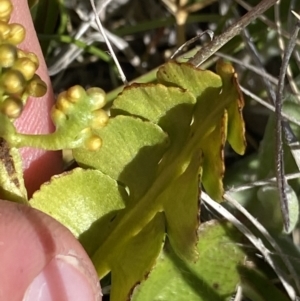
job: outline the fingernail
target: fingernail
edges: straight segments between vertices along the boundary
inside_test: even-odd
[[[91,280],[89,279],[78,258],[74,256],[70,256],[58,255],[50,261],[47,265],[34,279],[27,289],[24,296],[23,301],[53,301],[57,300],[64,301],[80,301],[84,300],[89,301],[93,301],[100,300],[100,294],[96,297],[95,287],[91,284]]]

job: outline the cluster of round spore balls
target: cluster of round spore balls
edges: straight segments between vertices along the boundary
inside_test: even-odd
[[[65,133],[64,137],[68,136],[77,143],[76,147],[80,146],[92,151],[98,150],[102,144],[102,140],[97,133],[99,129],[105,127],[109,120],[109,116],[103,108],[106,103],[106,93],[101,88],[95,87],[85,90],[82,86],[76,85],[59,94],[56,103],[53,107],[51,113],[52,120],[56,126],[57,132],[61,130]]]
[[[46,85],[35,72],[39,65],[38,57],[33,53],[27,52],[18,49],[17,45],[23,41],[25,37],[25,30],[22,25],[13,23],[9,25],[9,22],[13,8],[13,6],[10,0],[0,0],[0,112],[6,115],[11,119],[18,118],[21,114],[24,106],[27,100],[28,96],[40,97],[44,95],[47,89]]]
[[[35,72],[39,65],[37,56],[33,53],[21,51],[17,46],[25,39],[25,30],[23,26],[19,24],[9,24],[10,17],[13,9],[12,3],[8,0],[0,0],[0,113],[4,114],[12,120],[20,116],[28,96],[40,97],[45,94],[47,89],[46,85]],[[95,132],[106,125],[109,118],[106,112],[102,109],[106,102],[106,96],[104,91],[99,88],[91,88],[86,91],[80,86],[74,86],[59,95],[56,103],[52,109],[51,115],[57,129],[55,135],[69,136],[74,143],[75,147],[83,146],[90,150],[96,150],[100,148],[102,144],[102,140]]]

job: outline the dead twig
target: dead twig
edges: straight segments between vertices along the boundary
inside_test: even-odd
[[[279,190],[281,210],[283,218],[285,231],[288,231],[290,225],[289,210],[287,197],[286,192],[286,182],[284,170],[283,150],[282,135],[283,122],[282,115],[282,109],[283,95],[284,83],[286,75],[287,69],[291,55],[296,44],[298,33],[300,29],[300,20],[298,20],[295,27],[291,38],[288,43],[285,51],[283,56],[282,63],[280,70],[278,85],[276,95],[275,111],[276,123],[276,159],[276,174],[278,190]]]
[[[262,14],[273,5],[275,4],[277,0],[265,0],[262,1],[250,11],[247,13],[236,22],[229,27],[225,32],[216,37],[208,44],[199,50],[194,57],[189,60],[190,63],[198,67],[200,65],[216,52],[229,41],[238,34],[247,26],[260,15]]]

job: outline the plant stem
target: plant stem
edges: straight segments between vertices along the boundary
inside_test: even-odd
[[[286,182],[284,168],[283,152],[282,137],[282,128],[283,122],[281,112],[282,110],[283,94],[285,79],[290,57],[296,44],[298,33],[300,29],[300,21],[298,20],[290,40],[288,44],[282,60],[282,64],[280,70],[279,79],[277,88],[275,108],[276,120],[276,174],[278,189],[279,189],[281,210],[283,218],[285,231],[289,232],[290,223],[289,206],[287,197],[286,192]]]

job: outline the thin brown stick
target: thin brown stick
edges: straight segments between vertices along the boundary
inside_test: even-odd
[[[260,15],[262,14],[273,5],[275,4],[277,0],[263,0],[255,7],[236,22],[229,27],[226,31],[213,39],[213,41],[202,48],[198,51],[194,57],[189,60],[190,63],[196,66],[200,65],[217,51],[223,46],[230,40],[237,35],[247,26]]]
[[[289,206],[286,193],[286,182],[284,168],[283,152],[282,137],[282,127],[283,123],[281,114],[283,98],[284,82],[290,57],[295,46],[299,30],[300,30],[300,20],[298,20],[296,24],[295,28],[289,41],[283,56],[282,63],[280,70],[279,78],[276,96],[275,110],[276,122],[276,159],[276,174],[278,190],[279,190],[281,210],[283,218],[284,223],[284,227],[287,232],[289,231],[290,223],[289,210]]]
[[[261,15],[257,17],[264,23],[271,29],[277,30],[276,29],[276,24],[265,16],[266,15]],[[235,0],[236,4],[237,3],[248,11],[250,11],[252,8],[253,7],[246,2],[242,0]],[[290,33],[287,31],[283,29],[282,30],[282,36],[285,38],[289,40],[291,37]],[[300,41],[299,38],[296,42],[297,45],[300,45]],[[291,11],[293,6],[289,6],[292,8],[288,11]]]
[[[281,58],[283,58],[285,47],[285,42],[283,38],[282,29],[282,25],[280,17],[280,6],[281,2],[282,1],[278,0],[276,4],[274,6],[274,13],[276,27],[278,44],[281,54]],[[291,90],[296,97],[298,102],[299,104],[300,102],[300,94],[297,85],[294,80],[293,73],[291,68],[289,64],[287,70],[287,76],[290,86]],[[289,12],[289,16],[293,15]]]

